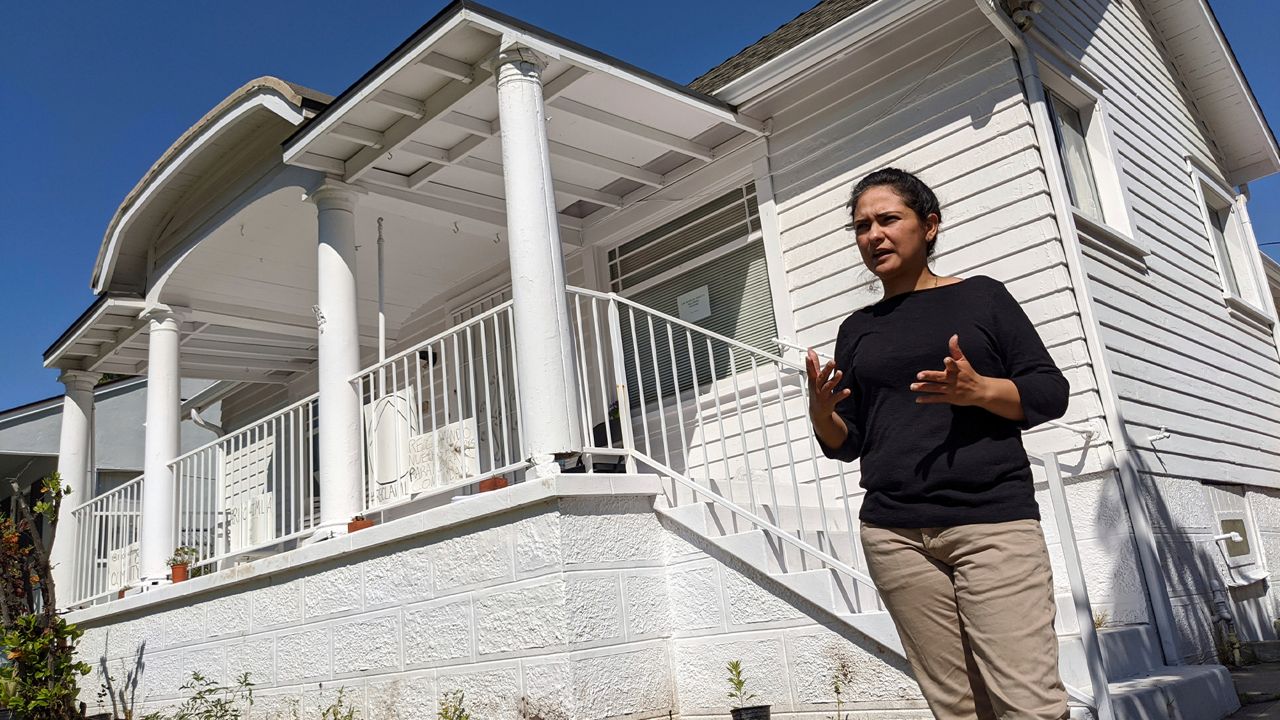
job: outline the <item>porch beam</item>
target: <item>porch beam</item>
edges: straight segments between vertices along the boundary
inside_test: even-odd
[[[246,343],[223,339],[204,338],[200,340],[187,341],[183,343],[184,350],[195,353],[233,357],[255,357],[279,360],[314,360],[314,353],[302,348]]]
[[[433,120],[447,113],[458,103],[485,85],[491,74],[481,66],[472,66],[471,71],[473,80],[469,85],[454,80],[429,97],[423,104],[423,113],[421,117],[403,117],[384,132],[382,145],[376,148],[367,147],[345,162],[344,178],[349,183],[360,179],[371,170],[378,159],[384,154],[398,149],[418,131]]]
[[[667,149],[709,162],[714,158],[712,149],[681,137],[570,99],[561,97],[549,102],[550,106],[558,110],[605,126]]]
[[[371,101],[387,109],[409,117],[421,118],[424,113],[424,107],[422,102],[410,97],[388,90],[383,90],[370,97]]]
[[[331,135],[370,147],[381,147],[383,140],[383,133],[344,122],[337,125],[330,131]]]
[[[549,147],[552,154],[565,160],[590,168],[609,171],[622,177],[655,188],[664,187],[664,179],[660,174],[582,149],[554,141],[549,141]]]
[[[584,200],[614,208],[622,208],[622,197],[553,178],[554,192],[579,200]],[[502,177],[502,165],[479,158],[471,157],[456,164],[459,166],[496,177]]]
[[[99,372],[99,368],[114,355],[141,335],[148,329],[150,322],[144,318],[134,322],[132,326],[120,330],[115,333],[115,338],[99,348],[97,356],[87,363],[85,370]]]
[[[395,189],[435,198],[457,204],[468,205],[481,210],[489,210],[501,213],[500,226],[506,227],[505,206],[503,199],[481,193],[430,182],[417,189],[410,188],[408,178],[396,173],[376,169],[368,172],[364,182],[380,186],[375,192],[382,192],[381,188]],[[557,218],[561,227],[576,231],[581,229],[581,221],[577,218],[558,213]],[[481,219],[477,216],[472,219]]]
[[[194,366],[183,363],[184,377],[204,380],[277,384],[287,384],[300,375],[297,371],[286,375],[273,375],[263,371],[232,368],[204,366]]]
[[[435,51],[431,51],[419,61],[419,63],[437,73],[458,81],[468,84],[474,83],[473,67],[467,63],[447,56]]]

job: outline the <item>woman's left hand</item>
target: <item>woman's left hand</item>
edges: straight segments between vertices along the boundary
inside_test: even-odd
[[[941,371],[931,370],[920,371],[917,375],[918,382],[911,384],[910,389],[921,394],[915,399],[918,404],[938,404],[943,403],[965,406],[984,406],[988,401],[989,379],[977,373],[965,356],[959,345],[958,335],[952,335],[949,341],[950,355],[943,360],[945,369]]]

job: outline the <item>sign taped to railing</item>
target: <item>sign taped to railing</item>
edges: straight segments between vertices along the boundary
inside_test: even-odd
[[[107,589],[113,590],[136,584],[140,578],[139,565],[140,543],[136,541],[120,548],[110,550],[107,559]]]
[[[404,470],[394,474],[378,472],[379,480],[372,489],[373,506],[382,506],[417,493],[448,486],[480,474],[476,423],[474,418],[468,418],[439,427],[434,431],[409,436],[395,462],[391,462],[384,455],[378,464],[384,471],[389,464]]]
[[[223,456],[226,529],[229,550],[235,551],[269,541],[274,536],[274,504],[271,490],[272,470],[276,449],[276,438],[269,436],[225,452]]]

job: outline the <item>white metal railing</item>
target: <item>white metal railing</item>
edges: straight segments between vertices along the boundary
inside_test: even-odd
[[[193,547],[198,555],[197,566],[211,565],[225,558],[256,552],[296,539],[315,527],[319,520],[319,495],[317,483],[317,396],[313,395],[177,458],[170,465],[175,482],[175,523],[173,545]]]
[[[76,555],[77,563],[72,594],[72,605],[80,605],[106,599],[123,588],[137,584],[139,577],[139,545],[141,538],[143,477],[139,476],[84,503],[71,511],[78,530]]]
[[[636,460],[673,480],[666,490],[672,505],[708,499],[746,525],[729,530],[760,529],[799,550],[799,569],[830,568],[848,577],[856,587],[852,598],[861,613],[884,609],[865,570],[865,560],[854,522],[863,492],[850,483],[841,464],[825,460],[810,429],[807,407],[808,384],[804,369],[779,357],[613,295],[570,288],[587,454],[621,451],[630,471]],[[1057,455],[1049,453],[1029,457],[1044,469],[1086,657],[1092,692],[1068,686],[1069,696],[1094,708],[1101,720],[1113,718],[1105,672]],[[804,350],[790,343],[774,340],[782,346]]]
[[[582,396],[582,418],[591,456],[604,449],[627,456],[669,478],[668,500],[673,506],[710,499],[730,511],[737,532],[759,528],[791,548],[796,570],[832,568],[850,580],[859,611],[882,609],[866,568],[854,521],[863,495],[841,464],[825,459],[809,429],[804,369],[782,358],[614,295],[573,288],[570,292]]]
[[[362,456],[365,512],[377,512],[463,488],[478,481],[499,476],[509,482],[517,481],[525,464],[524,459],[513,335],[512,301],[504,302],[351,377],[362,399]]]

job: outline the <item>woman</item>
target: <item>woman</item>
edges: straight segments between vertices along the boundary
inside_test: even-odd
[[[884,299],[849,316],[839,328],[833,361],[821,367],[815,351],[807,352],[811,421],[826,456],[848,462],[861,457],[863,500],[861,534],[870,573],[894,621],[927,702],[936,718],[1062,718],[1067,716],[1066,695],[1058,673],[1051,571],[1020,431],[1064,415],[1069,387],[1024,312],[1000,282],[986,277],[939,277],[928,267],[943,216],[934,192],[914,175],[891,167],[864,177],[851,192],[852,225],[863,262],[883,283]]]

